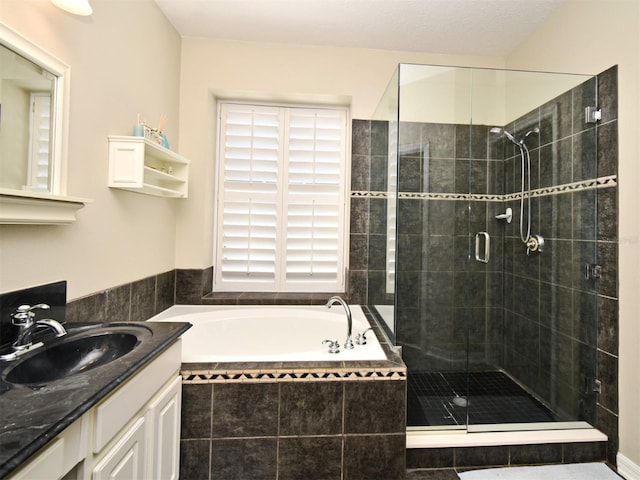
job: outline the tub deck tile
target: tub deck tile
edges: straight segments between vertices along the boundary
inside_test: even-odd
[[[407,369],[397,349],[390,346],[374,320],[369,321],[375,326],[374,331],[388,359],[384,360],[311,362],[238,362],[216,363],[183,363],[181,370],[184,384],[220,383],[244,383],[305,382],[395,380],[406,381]]]

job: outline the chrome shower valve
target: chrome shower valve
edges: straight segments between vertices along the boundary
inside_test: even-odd
[[[527,248],[527,256],[532,252],[542,253],[544,248],[544,238],[540,235],[531,235],[525,244]]]

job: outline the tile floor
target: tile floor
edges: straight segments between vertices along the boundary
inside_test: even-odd
[[[506,423],[554,422],[553,414],[543,405],[501,371],[483,372],[444,372],[410,373],[408,377],[408,415],[407,422],[409,426],[426,425],[430,426],[441,425],[487,424]]]

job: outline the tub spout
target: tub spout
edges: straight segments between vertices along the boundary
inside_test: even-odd
[[[332,296],[328,301],[325,306],[329,309],[336,303],[340,303],[343,307],[346,313],[347,319],[347,337],[344,346],[345,349],[353,349],[354,347],[352,339],[352,315],[349,307],[347,303],[344,299],[339,296]]]

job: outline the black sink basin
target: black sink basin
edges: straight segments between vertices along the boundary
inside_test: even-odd
[[[50,382],[86,372],[109,363],[122,357],[136,348],[140,343],[141,336],[150,335],[148,329],[142,328],[123,327],[119,328],[99,329],[62,337],[53,344],[41,347],[22,359],[18,359],[5,373],[4,378],[6,382],[17,384],[45,384]]]

